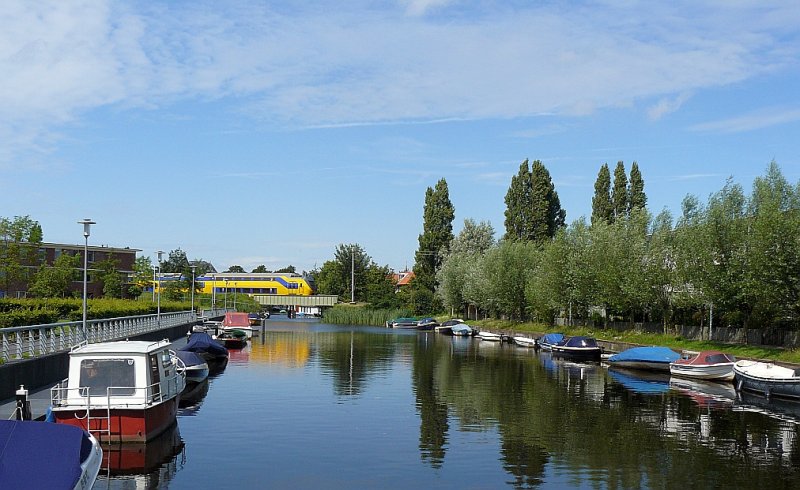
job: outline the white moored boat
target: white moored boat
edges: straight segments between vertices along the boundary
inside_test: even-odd
[[[500,334],[495,333],[486,331],[480,331],[478,334],[481,340],[492,341],[496,341],[498,342],[502,340],[502,335]]]
[[[680,359],[670,363],[669,367],[671,375],[694,379],[711,380],[732,380],[734,376],[733,367],[736,360],[733,356],[717,351],[703,351],[696,355],[690,354],[683,354]]]
[[[536,340],[532,338],[528,337],[520,336],[515,336],[511,338],[514,342],[514,343],[521,346],[526,347],[532,348],[536,346]]]
[[[70,351],[68,377],[51,389],[52,415],[57,423],[76,426],[92,434],[102,441],[125,442],[146,442],[164,431],[175,423],[180,394],[185,386],[185,365],[170,350],[170,341],[164,340],[159,342],[137,341],[124,341],[89,344],[83,343]]]
[[[745,360],[735,362],[733,369],[734,373],[734,385],[737,391],[748,391],[770,397],[774,396],[783,398],[800,399],[800,374],[797,370],[771,363]]]

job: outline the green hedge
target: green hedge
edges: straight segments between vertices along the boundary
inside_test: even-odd
[[[0,328],[9,327],[53,323],[60,321],[78,321],[82,319],[82,299],[1,299],[0,304]],[[149,301],[138,301],[115,299],[89,299],[87,303],[87,319],[96,319],[155,314],[158,309],[157,304]],[[161,313],[190,310],[190,303],[175,301],[161,301]]]

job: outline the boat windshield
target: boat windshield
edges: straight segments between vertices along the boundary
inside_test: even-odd
[[[726,363],[735,362],[736,360],[734,356],[725,354],[722,353],[710,355],[706,357],[706,362],[710,364]]]
[[[88,395],[93,396],[107,396],[107,388],[113,388],[110,394],[116,396],[134,395],[135,391],[135,372],[133,359],[83,359],[80,365],[80,387],[88,387]]]

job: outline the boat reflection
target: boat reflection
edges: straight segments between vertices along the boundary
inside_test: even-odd
[[[673,377],[670,380],[670,388],[688,396],[693,401],[701,408],[729,408],[733,405],[736,394],[734,387],[728,382],[722,383]]]
[[[754,412],[762,414],[778,420],[791,422],[795,424],[800,424],[800,402],[776,398],[772,398],[768,399],[759,395],[746,392],[739,392],[733,407],[734,411]]]
[[[182,394],[180,398],[178,416],[192,416],[196,415],[203,401],[209,390],[209,380],[206,379],[201,382],[188,387]]]
[[[174,423],[172,427],[154,439],[145,444],[135,443],[103,444],[103,463],[101,474],[106,473],[110,475],[147,474],[155,472],[165,465],[174,463],[177,456],[183,452],[184,444],[179,431],[178,424]]]
[[[619,369],[609,369],[608,372],[612,380],[621,385],[627,390],[635,393],[648,395],[665,393],[669,391],[670,387],[670,375],[667,373],[660,373]]]

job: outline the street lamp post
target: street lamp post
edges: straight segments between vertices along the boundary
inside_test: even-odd
[[[88,239],[90,235],[90,226],[96,223],[87,218],[77,223],[83,224],[84,228],[83,234],[85,239],[84,254],[83,286],[82,317],[82,327],[84,339],[88,342],[87,317],[87,280],[88,258]]]
[[[152,266],[153,270],[153,274],[152,293],[152,302],[155,302],[156,300],[155,296],[156,292],[156,286],[155,288],[156,282],[156,273],[157,267],[154,265]]]
[[[161,286],[161,264],[162,256],[164,252],[160,250],[156,252],[158,261],[158,270],[157,285],[158,289],[157,302],[157,324],[160,328],[160,308]]]
[[[194,303],[195,283],[196,265],[192,265],[191,267],[192,273],[192,280],[191,301],[191,307],[193,314],[195,310]]]

